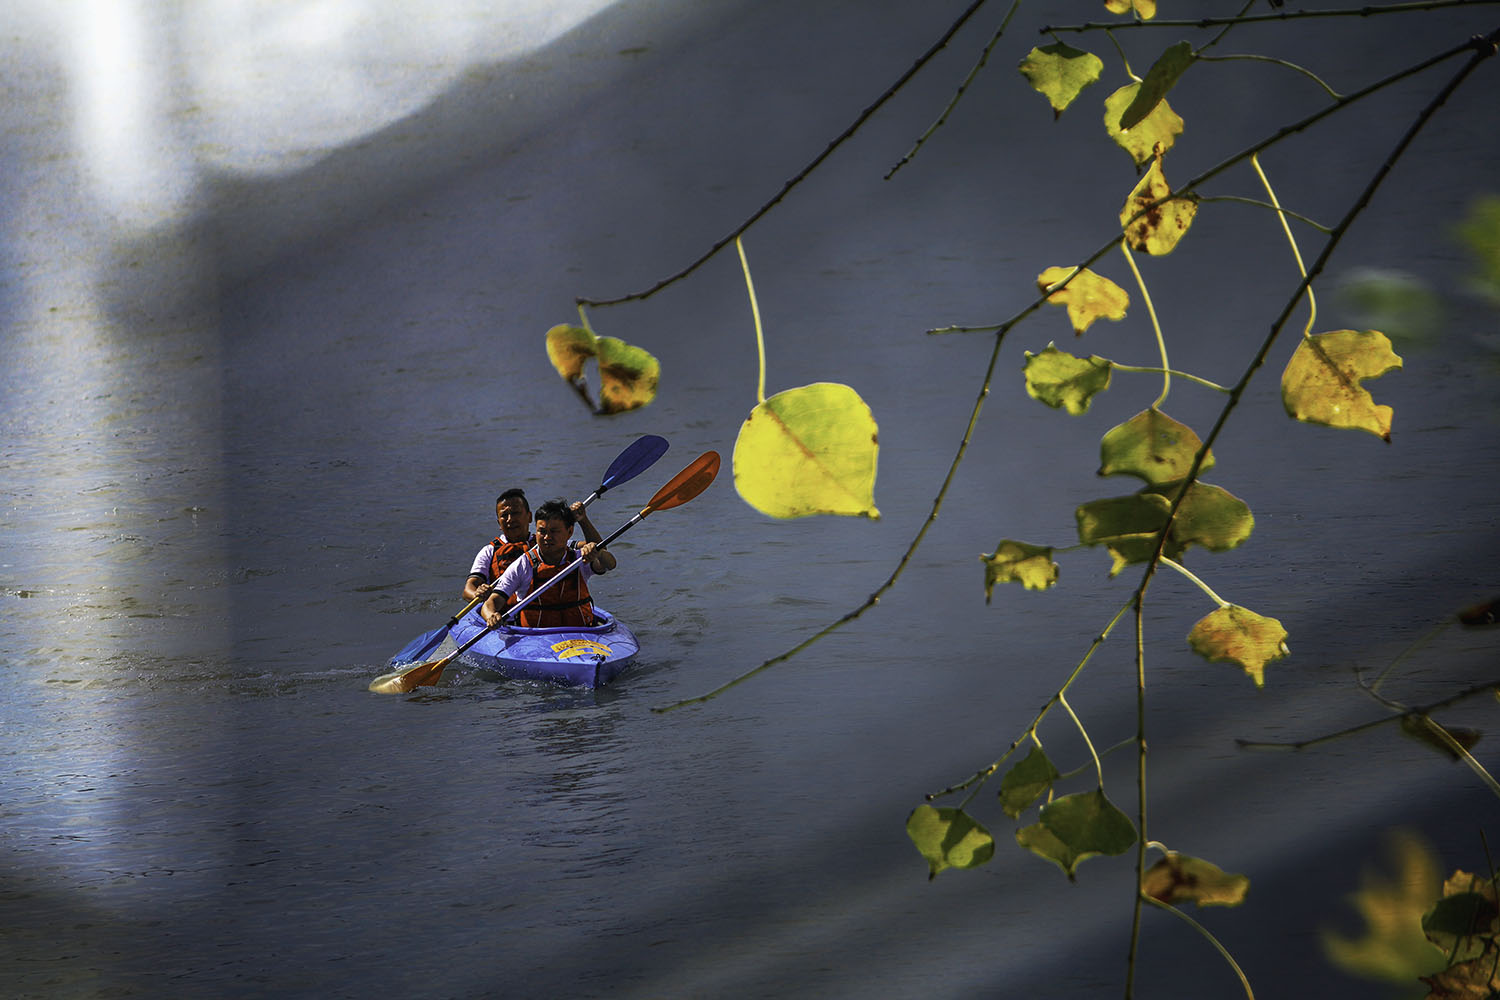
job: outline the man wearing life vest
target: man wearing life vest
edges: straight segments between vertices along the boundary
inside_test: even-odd
[[[506,569],[537,540],[528,532],[532,516],[528,500],[520,488],[512,488],[501,493],[496,501],[496,517],[502,532],[477,553],[463,591],[464,599],[470,601],[482,595],[487,596]]]
[[[616,559],[610,551],[597,545],[602,538],[589,519],[584,505],[577,501],[570,506],[559,500],[551,500],[537,508],[535,526],[536,543],[509,567],[494,586],[493,592],[482,607],[481,614],[488,624],[497,624],[510,600],[523,598],[552,580],[580,556],[583,560],[579,567],[547,590],[545,594],[521,610],[518,623],[525,628],[588,626],[594,622],[588,579],[616,568]],[[581,545],[571,544],[570,539],[575,522],[582,527],[585,540]]]

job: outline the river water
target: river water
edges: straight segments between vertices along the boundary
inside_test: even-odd
[[[633,292],[683,266],[773,193],[938,37],[963,5],[835,2],[683,5],[626,0],[501,61],[483,51],[519,31],[496,12],[438,3],[441,38],[417,30],[430,7],[300,4],[306,23],[208,30],[201,13],[234,5],[129,4],[120,50],[159,57],[114,132],[88,123],[115,93],[78,70],[81,28],[55,13],[12,11],[4,149],[4,364],[0,366],[0,724],[0,971],[6,996],[1119,996],[1129,929],[1130,859],[1086,861],[1076,883],[1010,843],[1012,827],[985,792],[972,807],[1000,841],[994,862],[930,880],[903,827],[913,806],[999,756],[1060,684],[1139,579],[1093,550],[1065,553],[1060,587],[1044,595],[1001,587],[986,605],[978,556],[1006,537],[1068,545],[1077,503],[1135,489],[1095,477],[1098,437],[1156,397],[1154,376],[1121,374],[1085,417],[1073,419],[1025,398],[1021,352],[1072,339],[1058,312],[1012,334],[965,462],[923,547],[879,606],[809,651],[705,706],[652,712],[728,681],[855,607],[886,578],[929,512],[982,387],[988,334],[923,335],[930,326],[995,323],[1028,303],[1041,268],[1078,259],[1105,239],[1130,180],[1124,154],[1096,135],[1096,103],[1057,122],[1010,70],[1043,25],[1080,17],[1058,7],[1025,12],[945,126],[891,182],[880,178],[936,116],[1004,14],[986,9],[916,81],[745,239],[766,329],[769,392],[824,379],[854,385],[880,421],[879,519],[772,522],[738,501],[727,461],[757,391],[754,331],[737,263],[727,253],[647,302],[591,311],[594,328],[649,348],[663,363],[659,399],[630,416],[593,418],[546,365],[542,332],[576,317],[573,298]],[[1384,728],[1294,754],[1240,752],[1233,740],[1301,740],[1386,714],[1356,687],[1464,604],[1495,595],[1497,581],[1497,312],[1466,292],[1452,226],[1500,174],[1491,64],[1432,123],[1348,239],[1329,282],[1372,267],[1409,271],[1437,289],[1444,311],[1432,337],[1397,343],[1406,367],[1370,385],[1397,413],[1392,440],[1289,423],[1275,386],[1290,347],[1278,348],[1219,442],[1212,480],[1251,504],[1257,530],[1240,550],[1191,562],[1222,596],[1282,620],[1292,649],[1259,690],[1235,667],[1204,664],[1180,639],[1212,605],[1181,579],[1160,574],[1147,618],[1152,836],[1253,878],[1247,906],[1197,914],[1237,957],[1260,996],[1370,997],[1373,987],[1330,966],[1318,935],[1360,927],[1347,899],[1394,829],[1417,830],[1451,868],[1481,869],[1500,806],[1467,770]],[[442,686],[399,698],[366,693],[393,651],[453,613],[472,553],[493,534],[493,496],[513,484],[536,496],[587,494],[622,447],[644,432],[672,441],[665,459],[591,508],[608,532],[702,450],[721,451],[726,471],[702,497],[633,528],[596,592],[642,639],[639,664],[607,690],[570,691],[450,670]],[[1282,235],[1259,210],[1208,204],[1181,251],[1146,269],[1176,367],[1231,383],[1296,281]],[[1317,66],[1346,91],[1495,26],[1482,7],[1405,21],[1316,21],[1244,31],[1237,44]],[[1333,223],[1439,83],[1431,75],[1264,160],[1283,202]],[[1189,124],[1170,176],[1188,177],[1320,102],[1313,84],[1281,68],[1206,63],[1171,98]],[[1143,996],[1239,996],[1227,965],[1184,925],[1148,912],[1137,980]],[[1419,705],[1494,678],[1495,633],[1444,630],[1393,671],[1383,693]],[[1069,698],[1100,750],[1136,732],[1132,644],[1123,625]],[[244,70],[260,30],[364,45],[306,50],[300,80]],[[1080,350],[1150,366],[1157,355],[1142,307],[1125,324],[1092,331]],[[1223,398],[1177,379],[1166,410],[1205,433]],[[1042,731],[1052,758],[1070,769],[1090,760],[1077,732],[1054,714]],[[1134,815],[1134,759],[1106,756],[1109,796]],[[1358,322],[1331,292],[1319,298],[1320,330]],[[1142,72],[1164,35],[1120,33]],[[1442,719],[1483,729],[1494,709],[1465,704]],[[1261,196],[1243,167],[1218,192]]]

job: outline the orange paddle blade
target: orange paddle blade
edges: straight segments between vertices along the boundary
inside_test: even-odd
[[[436,684],[440,678],[444,669],[452,657],[423,663],[378,677],[369,684],[368,690],[374,693],[391,694],[409,693],[420,686],[431,686]]]
[[[642,513],[667,509],[684,504],[701,494],[714,480],[720,468],[721,460],[717,451],[708,451],[699,456],[653,496]]]

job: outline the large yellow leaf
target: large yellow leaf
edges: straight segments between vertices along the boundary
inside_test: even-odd
[[[1197,210],[1196,199],[1191,196],[1164,201],[1172,193],[1161,168],[1161,156],[1158,151],[1150,167],[1132,191],[1120,213],[1120,218],[1128,244],[1133,249],[1157,256],[1169,254],[1191,226]]]
[[[1048,98],[1056,118],[1074,100],[1083,89],[1097,81],[1103,67],[1103,61],[1091,53],[1058,42],[1053,44],[1034,48],[1020,64],[1019,69],[1037,91]]]
[[[1389,339],[1377,331],[1339,330],[1304,338],[1285,369],[1282,379],[1282,397],[1286,412],[1297,420],[1335,427],[1365,430],[1389,442],[1393,408],[1378,404],[1360,383],[1402,367],[1402,359],[1393,352]]]
[[[1025,351],[1026,361],[1024,371],[1027,391],[1030,396],[1054,408],[1063,408],[1072,415],[1081,415],[1087,411],[1094,395],[1107,389],[1111,379],[1112,366],[1109,361],[1096,355],[1086,359],[1061,351],[1050,343],[1040,355]]]
[[[1046,296],[1048,302],[1057,305],[1065,305],[1076,336],[1081,336],[1096,319],[1120,320],[1124,318],[1129,302],[1129,293],[1112,281],[1085,268],[1063,288]],[[1054,265],[1038,275],[1037,283],[1039,291],[1045,292],[1052,286],[1067,278],[1076,268]]]
[[[1163,153],[1169,151],[1184,128],[1183,119],[1173,111],[1166,99],[1161,99],[1143,119],[1129,129],[1120,128],[1119,123],[1126,110],[1134,103],[1142,85],[1133,82],[1117,90],[1105,100],[1105,125],[1108,135],[1129,154],[1138,168],[1151,161],[1158,147]]]
[[[1153,485],[1176,482],[1186,478],[1195,455],[1202,446],[1201,440],[1191,428],[1153,407],[1138,414],[1107,432],[1101,441],[1101,458],[1100,475],[1127,474],[1137,476]],[[1204,473],[1213,467],[1215,460],[1211,451],[1205,456],[1199,471]]]
[[[1188,637],[1189,646],[1211,662],[1224,661],[1238,663],[1260,688],[1264,683],[1265,664],[1290,654],[1285,641],[1287,632],[1278,620],[1261,615],[1237,605],[1228,605],[1213,612],[1196,623]]]
[[[792,518],[817,514],[880,517],[872,499],[878,455],[878,428],[869,408],[854,390],[845,384],[823,382],[786,390],[757,405],[741,427],[733,454],[734,481],[740,496],[754,508],[773,517]]]

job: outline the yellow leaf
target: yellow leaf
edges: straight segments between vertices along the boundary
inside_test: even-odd
[[[1158,152],[1146,173],[1132,191],[1120,213],[1120,221],[1131,249],[1158,256],[1170,253],[1190,227],[1195,216],[1197,207],[1196,199],[1192,196],[1164,201],[1172,193],[1161,168],[1161,156]]]
[[[1127,14],[1132,12],[1142,20],[1148,20],[1155,17],[1157,9],[1156,0],[1105,0],[1105,7],[1109,12],[1117,14]]]
[[[1166,856],[1154,864],[1142,878],[1141,891],[1147,895],[1166,903],[1194,902],[1200,907],[1209,905],[1236,906],[1243,902],[1248,892],[1250,880],[1244,875],[1227,873],[1208,861],[1170,851]]]
[[[587,329],[560,323],[546,332],[546,348],[549,359],[563,379],[573,381],[582,378],[585,361],[597,354],[597,342],[593,333]]]
[[[1389,339],[1377,331],[1339,330],[1304,338],[1286,367],[1282,379],[1282,399],[1287,413],[1297,420],[1334,427],[1365,430],[1389,442],[1393,408],[1377,404],[1360,383],[1402,367],[1402,359],[1393,352]]]
[[[1120,320],[1124,318],[1129,302],[1129,294],[1115,283],[1085,268],[1063,288],[1046,296],[1048,302],[1057,305],[1065,305],[1076,335],[1081,336],[1096,319]],[[1037,283],[1039,290],[1045,293],[1049,288],[1072,275],[1077,268],[1053,266],[1038,275]]]
[[[612,337],[601,337],[597,339],[598,362],[600,377],[600,413],[607,414],[632,410],[650,403],[656,396],[660,371],[659,361],[647,351]]]
[[[1025,351],[1026,361],[1024,368],[1027,393],[1032,397],[1054,408],[1063,408],[1073,415],[1081,415],[1088,410],[1094,395],[1107,389],[1111,379],[1112,366],[1109,361],[1096,355],[1086,359],[1061,351],[1050,343],[1040,355]]]
[[[755,407],[740,429],[733,455],[735,487],[747,504],[772,517],[791,518],[820,514],[880,517],[872,499],[878,455],[878,429],[870,409],[853,389],[843,384],[822,382],[780,392]]]
[[[1037,590],[1048,589],[1056,583],[1060,569],[1052,558],[1053,548],[1009,540],[1002,540],[994,553],[980,556],[986,565],[985,576],[985,593],[986,603],[990,602],[992,591],[996,583],[1009,582],[1021,583],[1026,589]]]
[[[1138,414],[1107,432],[1101,441],[1101,458],[1100,475],[1127,474],[1137,476],[1152,485],[1176,482],[1186,478],[1202,441],[1191,428],[1153,407]],[[1216,463],[1211,450],[1205,456],[1199,471],[1206,472]]]
[[[1142,120],[1128,129],[1121,129],[1119,123],[1127,109],[1134,103],[1141,87],[1140,83],[1132,83],[1115,91],[1105,102],[1105,127],[1109,136],[1129,154],[1138,168],[1151,161],[1158,148],[1164,153],[1171,149],[1184,127],[1183,119],[1174,112],[1165,98],[1161,99]]]
[[[1188,637],[1189,646],[1211,662],[1225,661],[1238,663],[1260,688],[1264,683],[1265,664],[1290,654],[1285,641],[1287,633],[1278,620],[1261,615],[1237,605],[1229,605],[1218,609],[1196,623]]]
[[[1019,65],[1019,70],[1037,91],[1048,98],[1056,117],[1075,99],[1082,90],[1097,80],[1103,68],[1103,61],[1093,54],[1059,42],[1047,46],[1035,47]]]

